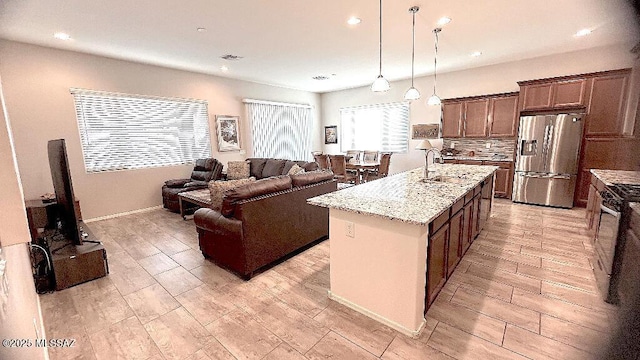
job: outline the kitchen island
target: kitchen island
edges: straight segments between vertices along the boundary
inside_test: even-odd
[[[493,194],[493,175],[498,166],[485,166],[444,164],[438,165],[434,176],[441,181],[423,181],[424,167],[309,199],[309,204],[330,208],[330,298],[408,335],[417,337],[425,323],[425,312],[489,216]]]

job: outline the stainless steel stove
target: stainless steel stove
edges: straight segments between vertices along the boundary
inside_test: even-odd
[[[618,285],[626,236],[625,231],[628,226],[630,213],[629,202],[640,202],[640,185],[630,184],[615,184],[604,189],[600,194],[602,201],[599,220],[594,243],[595,252],[592,259],[596,281],[605,301],[614,304],[618,303]]]

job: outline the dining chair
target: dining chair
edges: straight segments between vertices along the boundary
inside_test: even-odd
[[[392,153],[380,153],[380,164],[377,170],[372,170],[365,172],[364,177],[365,182],[378,179],[387,176],[389,171],[390,160]]]
[[[318,164],[319,168],[324,170],[329,169],[330,169],[330,164],[329,155],[320,153],[321,154],[314,154],[314,159],[317,164]]]
[[[376,162],[378,159],[378,151],[369,151],[365,150],[363,153],[363,161],[366,162]]]
[[[351,162],[357,162],[361,159],[360,158],[362,151],[358,150],[347,150],[346,152],[346,156],[348,157],[352,157],[348,160]]]
[[[355,182],[357,176],[351,173],[346,170],[346,155],[328,155],[331,169],[334,174],[334,178],[339,182],[346,183],[350,183]]]

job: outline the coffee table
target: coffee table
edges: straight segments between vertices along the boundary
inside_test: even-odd
[[[186,219],[186,212],[190,210],[195,209],[202,207],[209,207],[211,204],[211,197],[210,192],[208,188],[202,189],[184,192],[178,194],[179,204],[180,210],[180,214],[185,221]]]

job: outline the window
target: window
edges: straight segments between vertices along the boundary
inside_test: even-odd
[[[71,89],[74,100],[86,171],[90,173],[106,171],[143,168],[193,163],[197,159],[211,157],[208,111],[206,101],[200,100],[150,97],[76,89]]]
[[[245,99],[247,111],[251,124],[251,131],[253,142],[253,157],[276,158],[294,160],[311,160],[311,142],[313,130],[313,124],[310,105],[288,104]]]
[[[390,103],[344,108],[340,109],[341,119],[341,152],[353,149],[366,150],[376,150],[385,152],[402,153],[408,153],[409,125],[409,103]]]

